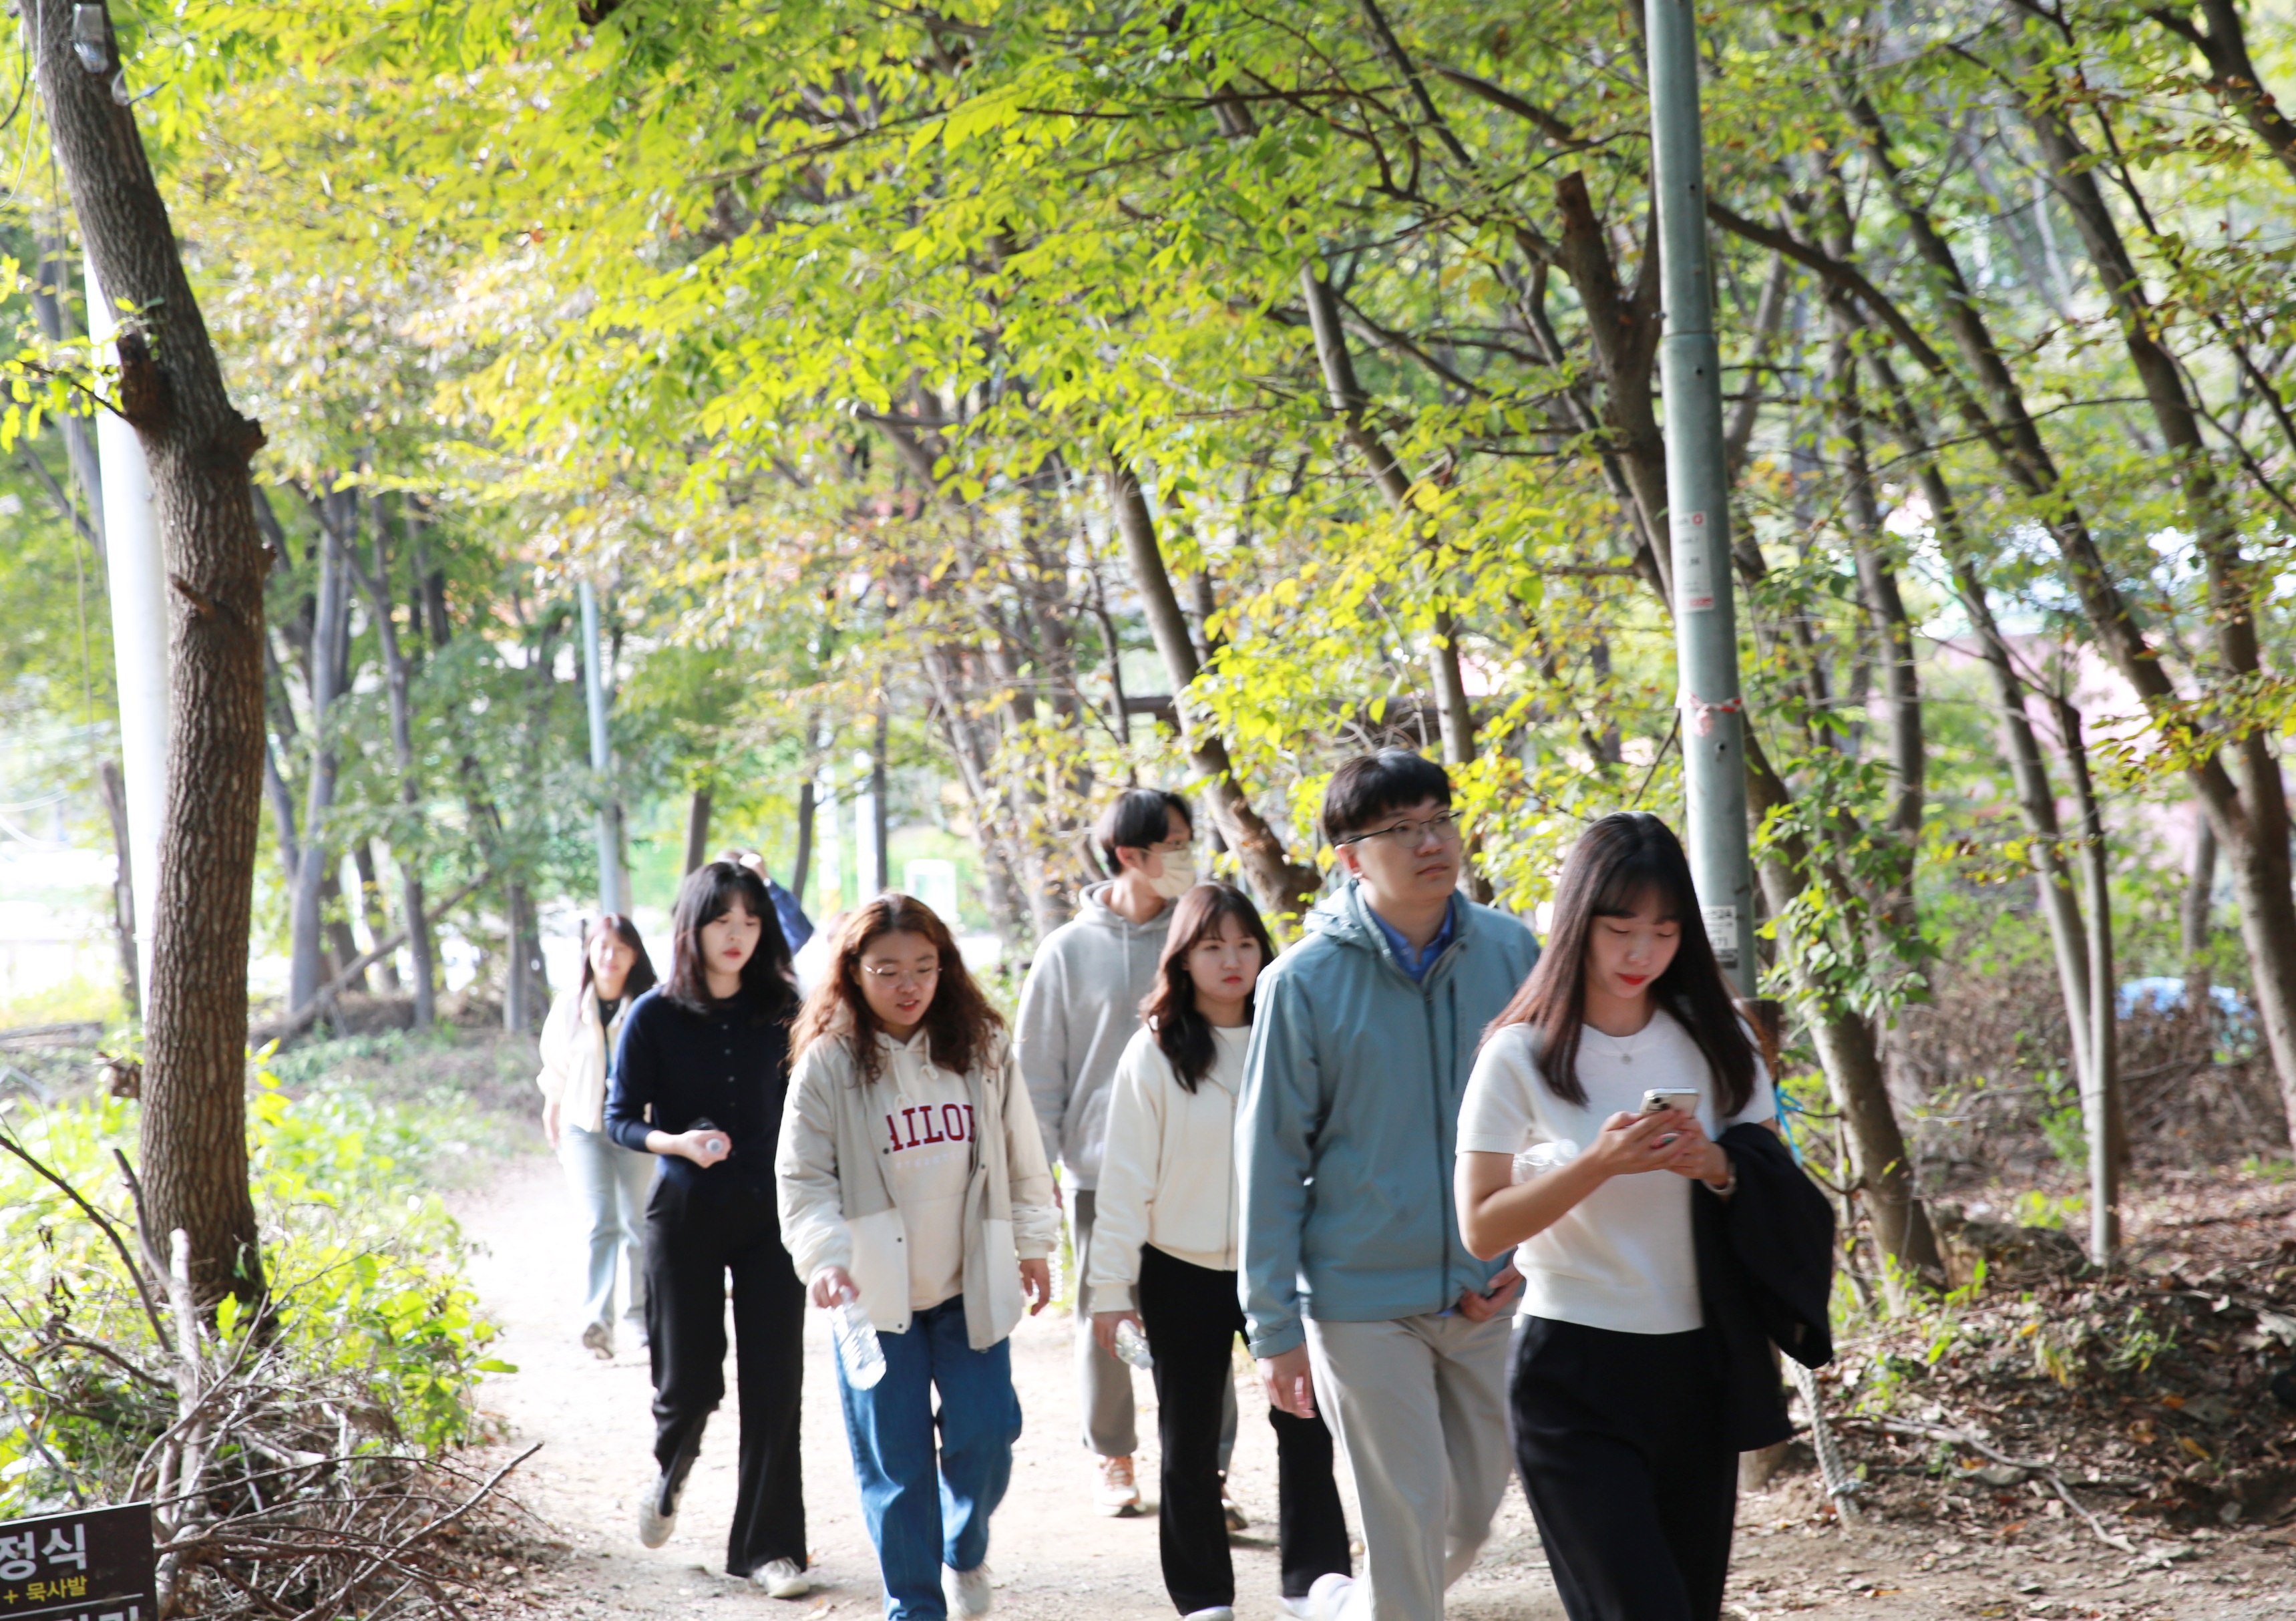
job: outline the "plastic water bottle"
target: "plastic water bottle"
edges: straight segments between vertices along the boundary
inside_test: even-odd
[[[1115,1354],[1118,1358],[1133,1368],[1144,1371],[1152,1368],[1152,1357],[1147,1339],[1138,1325],[1128,1318],[1119,1322],[1114,1337]]]
[[[1513,1180],[1516,1184],[1528,1181],[1538,1175],[1570,1163],[1577,1157],[1580,1150],[1578,1144],[1570,1140],[1564,1139],[1538,1143],[1514,1156]]]
[[[857,1390],[869,1390],[877,1385],[884,1376],[886,1364],[877,1333],[868,1315],[858,1305],[857,1297],[849,1291],[829,1312],[838,1354],[848,1386]]]

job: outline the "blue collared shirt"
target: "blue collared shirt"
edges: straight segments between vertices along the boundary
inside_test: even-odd
[[[1364,909],[1385,937],[1398,965],[1415,983],[1423,983],[1427,973],[1455,937],[1457,901],[1456,894],[1447,903],[1443,923],[1423,952],[1415,952],[1406,937],[1366,902]]]

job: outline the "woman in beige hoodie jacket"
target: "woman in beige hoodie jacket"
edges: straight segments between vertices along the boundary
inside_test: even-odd
[[[796,1060],[775,1163],[783,1238],[816,1305],[857,1301],[876,1329],[886,1369],[874,1386],[857,1389],[840,1363],[839,1385],[865,1521],[880,1558],[890,1621],[933,1621],[986,1614],[992,1596],[986,1559],[989,1518],[1005,1492],[1021,1420],[1006,1338],[1022,1314],[1046,1304],[1058,1220],[1040,1132],[1001,1020],[970,978],[946,925],[922,901],[889,893],[849,914],[795,1030]]]
[[[1178,901],[1143,1024],[1118,1062],[1098,1188],[1097,1226],[1089,1273],[1095,1336],[1111,1350],[1119,1324],[1144,1325],[1158,1397],[1161,1469],[1160,1550],[1168,1595],[1186,1621],[1234,1621],[1234,1579],[1221,1501],[1219,1436],[1235,1337],[1244,1327],[1237,1285],[1238,1216],[1234,1130],[1257,981],[1274,949],[1253,902],[1232,886],[1209,883],[1193,888]],[[1279,1546],[1283,1612],[1299,1615],[1316,1578],[1349,1572],[1348,1533],[1332,1473],[1332,1441],[1322,1420],[1270,1410],[1279,1452]]]

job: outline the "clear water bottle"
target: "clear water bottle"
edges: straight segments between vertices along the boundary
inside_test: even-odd
[[[1514,1156],[1513,1179],[1515,1183],[1521,1183],[1571,1162],[1580,1152],[1578,1145],[1570,1140],[1564,1139],[1538,1143]]]
[[[1133,1320],[1128,1318],[1119,1322],[1114,1337],[1115,1354],[1118,1358],[1133,1368],[1144,1371],[1152,1368],[1152,1357],[1147,1339],[1141,1329]]]
[[[829,1313],[838,1354],[848,1385],[857,1390],[869,1390],[877,1385],[884,1376],[886,1365],[879,1337],[871,1321],[852,1293],[847,1292]]]

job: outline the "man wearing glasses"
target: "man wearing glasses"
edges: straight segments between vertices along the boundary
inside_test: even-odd
[[[1126,790],[1102,813],[1092,838],[1111,879],[1085,888],[1076,917],[1047,936],[1036,952],[1017,1007],[1017,1055],[1044,1137],[1047,1160],[1061,1164],[1070,1212],[1078,1285],[1076,1358],[1086,1447],[1099,1458],[1094,1502],[1103,1515],[1131,1518],[1142,1510],[1132,1455],[1136,1446],[1136,1411],[1130,1369],[1096,1344],[1086,1287],[1095,1220],[1095,1190],[1103,1160],[1111,1084],[1119,1059],[1139,1024],[1139,1004],[1153,988],[1176,900],[1196,884],[1192,815],[1184,798],[1158,789]],[[1233,1403],[1223,1438],[1233,1439]]]
[[[1325,1576],[1295,1613],[1337,1621],[1439,1621],[1447,1587],[1474,1562],[1509,1474],[1505,1395],[1509,1309],[1521,1279],[1513,1265],[1479,1261],[1464,1247],[1451,1192],[1457,1115],[1482,1030],[1505,1006],[1538,959],[1538,942],[1523,924],[1458,894],[1464,845],[1444,769],[1409,751],[1390,749],[1349,761],[1333,775],[1322,804],[1322,824],[1347,883],[1307,917],[1304,939],[1261,976],[1237,1127],[1242,1200],[1241,1277],[1250,1340],[1271,1403],[1302,1418],[1318,1408],[1341,1442],[1361,1502],[1366,1580]]]

